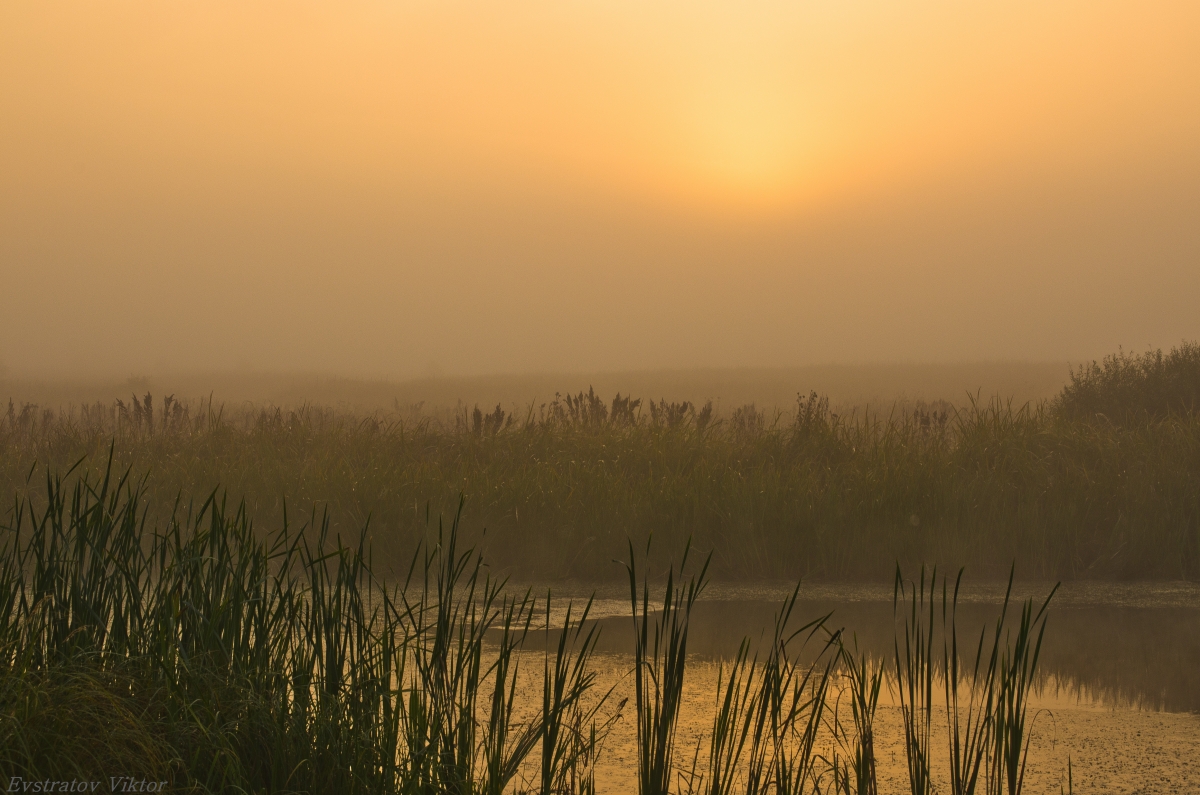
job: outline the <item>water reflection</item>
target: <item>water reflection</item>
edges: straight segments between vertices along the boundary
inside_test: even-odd
[[[1068,762],[1073,766],[1075,791],[1165,793],[1200,791],[1200,753],[1195,744],[1200,713],[1200,586],[1178,583],[1144,585],[1071,584],[1052,600],[1040,663],[1040,685],[1031,705],[1027,793],[1060,793],[1065,787]],[[693,613],[689,641],[691,655],[679,721],[676,749],[690,760],[710,733],[720,660],[732,657],[744,636],[760,642],[771,636],[777,610],[792,590],[786,586],[712,586]],[[863,651],[890,662],[894,653],[895,623],[891,588],[831,586],[802,588],[791,627],[828,614],[830,628],[845,628],[845,638]],[[633,628],[627,590],[615,586],[598,590],[592,613],[602,629],[595,665],[598,693],[612,688],[611,706],[633,697],[631,677]],[[876,719],[876,755],[881,793],[907,789],[901,713],[893,693],[886,687]],[[637,749],[634,727],[628,714],[615,724],[597,767],[597,789],[603,793],[633,792]],[[994,626],[1004,595],[1004,584],[973,587],[962,594],[957,615],[959,645],[972,658],[982,628]],[[559,611],[551,615],[551,626],[560,621],[567,597],[587,600],[590,590],[555,588]],[[1014,597],[1044,599],[1050,585],[1034,583],[1015,586]],[[940,791],[948,785],[944,754],[937,753],[931,772]],[[935,705],[932,717],[935,737],[945,737],[946,709]],[[836,714],[843,680],[832,688],[830,702]],[[1020,603],[1010,603],[1009,626],[1019,619]],[[832,738],[823,736],[821,754],[834,750]],[[525,647],[540,659],[536,639]],[[530,671],[540,671],[541,659],[531,660]],[[809,647],[810,655],[820,651],[820,639]],[[935,655],[940,656],[941,639],[935,636]],[[557,640],[554,631],[534,635]],[[942,622],[939,603],[934,624]]]
[[[1073,698],[1076,703],[1179,712],[1200,712],[1200,590],[1190,584],[1106,585],[1084,584],[1066,588],[1052,601],[1039,669],[1050,691],[1042,690],[1046,699]],[[733,656],[743,637],[768,638],[779,606],[788,593],[782,587],[714,587],[698,605],[692,619],[688,649],[701,660]],[[793,627],[828,613],[831,628],[844,628],[847,639],[855,638],[861,650],[891,659],[895,633],[891,588],[826,588],[801,589],[802,595],[814,590],[817,598],[802,598],[797,604]],[[618,654],[632,653],[632,632],[628,601],[615,587],[599,591],[593,612],[603,626],[599,651]],[[958,607],[959,648],[974,647],[983,628],[992,626],[999,614],[1004,587],[996,584],[965,592]],[[1020,597],[1044,597],[1049,591],[1049,585],[1021,584],[1013,591]],[[1019,605],[1010,605],[1010,621],[1019,615]],[[570,596],[587,598],[578,589]],[[940,605],[936,621],[941,623]]]

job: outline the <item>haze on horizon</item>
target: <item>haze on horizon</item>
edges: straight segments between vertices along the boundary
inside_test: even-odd
[[[56,2],[0,6],[0,375],[52,376],[241,369],[366,376],[792,365],[832,362],[1088,359],[1125,348],[1166,347],[1200,335],[1200,4],[1183,1],[855,2],[477,2]]]

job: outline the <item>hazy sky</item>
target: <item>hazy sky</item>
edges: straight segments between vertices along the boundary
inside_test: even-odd
[[[1012,358],[1076,359],[1200,337],[1200,6],[1193,0],[820,0],[552,0],[344,0],[320,2],[67,2],[14,0],[0,4],[0,360],[12,375],[239,369],[373,375]]]

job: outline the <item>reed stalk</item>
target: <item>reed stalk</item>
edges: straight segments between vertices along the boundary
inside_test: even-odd
[[[955,795],[973,795],[980,781],[980,773],[986,773],[991,740],[995,730],[995,709],[1002,682],[998,681],[1000,670],[1000,643],[1009,604],[1015,571],[1011,572],[1000,615],[995,625],[990,652],[985,656],[986,627],[981,630],[975,653],[965,704],[960,690],[965,674],[958,645],[957,612],[963,573],[961,569],[956,577],[952,598],[947,602],[944,580],[942,597],[943,641],[943,673],[947,714],[947,739],[950,781],[950,791]]]
[[[763,696],[760,683],[756,676],[758,672],[757,657],[750,658],[750,639],[744,639],[727,672],[723,660],[720,666],[717,679],[715,710],[709,742],[707,773],[700,789],[705,795],[729,795],[734,789],[744,752],[753,727],[757,704]]]
[[[927,579],[923,566],[919,582],[905,582],[897,566],[894,589],[894,609],[897,621],[904,615],[903,630],[897,632],[894,647],[894,664],[904,729],[904,746],[912,795],[931,795],[933,791],[931,772],[931,738],[934,668],[933,643],[936,568]],[[906,613],[901,612],[901,604],[906,605]]]
[[[297,530],[285,520],[280,530],[263,534],[254,528],[243,504],[231,511],[214,493],[197,507],[180,505],[161,531],[149,526],[139,483],[108,470],[99,482],[78,472],[72,486],[48,477],[43,508],[19,501],[0,539],[0,711],[9,718],[0,723],[0,774],[25,777],[91,776],[116,764],[185,790],[447,793],[501,793],[523,784],[525,766],[539,748],[549,749],[554,792],[565,782],[585,782],[606,722],[581,703],[595,683],[588,669],[595,635],[566,632],[545,684],[550,700],[531,717],[517,718],[520,664],[536,606],[529,594],[510,596],[488,575],[477,551],[459,549],[459,516],[413,559],[406,581],[388,587],[373,576],[367,527],[346,543],[317,515]]]
[[[854,728],[853,743],[847,759],[839,760],[835,754],[831,764],[836,792],[840,795],[878,795],[878,786],[875,753],[875,716],[886,671],[885,664],[858,650],[856,637],[854,649],[841,644],[839,652],[850,691],[850,705]],[[835,714],[833,723],[836,740],[846,746],[846,733]]]
[[[1036,670],[1046,627],[1047,609],[1057,589],[1057,584],[1035,612],[1035,599],[1024,601],[1015,635],[1007,642],[1000,656],[999,666],[1001,686],[995,711],[994,754],[989,791],[997,794],[1020,795],[1024,789],[1025,772],[1032,735],[1032,726],[1028,724],[1029,701],[1036,684]]]
[[[595,686],[596,674],[589,667],[600,635],[598,625],[587,621],[593,602],[590,598],[577,619],[572,621],[572,605],[568,606],[552,659],[549,653],[551,601],[548,592],[546,602],[547,651],[544,663],[541,740],[540,793],[589,793],[595,790],[594,766],[600,746],[620,716],[624,705],[623,701],[606,720],[599,718],[600,712],[612,694],[614,685],[589,706],[583,704],[584,697]]]
[[[668,795],[674,772],[675,737],[686,671],[689,622],[693,606],[705,587],[709,558],[704,561],[697,573],[685,574],[691,545],[686,545],[677,570],[673,563],[668,569],[661,610],[653,613],[650,606],[650,576],[639,577],[633,543],[629,541],[629,561],[625,565],[629,578],[634,634],[634,669],[638,754],[637,782],[639,795]],[[646,555],[651,550],[647,541]]]

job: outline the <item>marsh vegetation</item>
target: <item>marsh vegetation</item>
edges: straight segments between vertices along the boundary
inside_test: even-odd
[[[6,776],[29,780],[85,780],[112,768],[195,791],[434,792],[592,792],[605,737],[627,711],[636,726],[639,792],[876,792],[871,725],[888,662],[855,652],[826,616],[800,622],[794,614],[798,589],[781,606],[761,656],[746,643],[718,679],[712,731],[696,746],[690,766],[676,736],[688,657],[689,621],[706,583],[707,564],[688,572],[688,550],[659,585],[639,573],[644,556],[630,544],[627,565],[635,642],[632,669],[636,698],[626,706],[600,691],[592,667],[598,629],[586,604],[551,623],[552,598],[507,592],[474,550],[459,548],[457,520],[419,550],[404,580],[387,584],[373,576],[365,537],[335,538],[324,523],[257,536],[246,514],[212,500],[176,515],[161,529],[148,526],[135,485],[108,472],[100,482],[48,480],[45,510],[18,505],[0,559],[0,762]],[[947,704],[958,707],[960,682],[966,684],[966,723],[949,729],[956,792],[1021,792],[1029,695],[1044,631],[1045,603],[1021,607],[1019,620],[1008,620],[1009,598],[961,672],[955,619],[958,586],[924,573],[911,583],[895,572],[898,631],[891,676],[899,685],[913,793],[929,792],[934,681],[944,681]],[[833,691],[842,676],[854,719],[838,717]],[[533,667],[534,688],[520,669]]]
[[[935,561],[950,569],[966,565],[979,577],[1003,577],[1014,560],[1026,577],[1053,579],[1183,579],[1200,577],[1200,473],[1200,348],[1189,343],[1166,354],[1118,355],[1076,371],[1059,398],[1034,405],[978,398],[963,406],[915,404],[879,412],[832,411],[825,398],[804,393],[789,411],[764,411],[751,405],[718,411],[708,404],[599,397],[590,391],[524,407],[461,408],[457,414],[434,418],[412,410],[365,416],[319,407],[230,409],[204,401],[190,404],[143,395],[113,403],[54,410],[10,403],[0,423],[0,483],[5,493],[39,494],[26,488],[31,472],[62,471],[78,462],[96,478],[112,454],[116,467],[149,476],[141,492],[162,522],[178,496],[199,504],[218,486],[245,503],[261,526],[281,522],[285,509],[326,512],[334,532],[355,533],[368,523],[380,570],[399,572],[426,531],[426,515],[452,515],[465,492],[464,529],[497,566],[525,579],[570,577],[587,580],[617,579],[627,539],[656,534],[659,549],[679,549],[687,541],[714,554],[714,576],[720,579],[777,578],[887,580],[897,560],[910,568]]]
[[[885,733],[897,730],[904,791],[1016,795],[1025,790],[1031,738],[1052,586],[1028,600],[1012,595],[1013,568],[1036,578],[1194,578],[1200,565],[1200,421],[1194,409],[1200,349],[1186,345],[1164,356],[1118,356],[1077,372],[1058,400],[1035,406],[975,402],[965,408],[919,406],[883,417],[836,414],[818,395],[801,396],[793,412],[767,415],[748,405],[722,416],[710,406],[575,394],[523,412],[468,410],[447,421],[409,416],[363,418],[324,410],[222,412],[217,406],[140,398],[57,413],[12,405],[0,431],[5,484],[15,495],[0,552],[0,774],[28,779],[95,778],[98,770],[170,781],[176,791],[558,793],[602,790],[606,750],[629,733],[639,793],[878,793]],[[858,628],[829,611],[806,614],[799,585],[774,606],[767,632],[708,662],[705,726],[695,729],[693,619],[713,573],[729,580],[774,577],[857,578],[892,584],[888,647],[859,643]],[[596,618],[589,598],[568,605],[551,591],[516,586],[508,574],[612,579],[613,558],[629,589],[624,630]],[[960,619],[961,564],[976,578],[1008,581],[1003,597],[964,627]],[[605,661],[604,635],[628,631],[631,652]],[[1071,753],[1065,749],[1051,780],[1072,787]],[[882,699],[898,724],[878,719]]]

